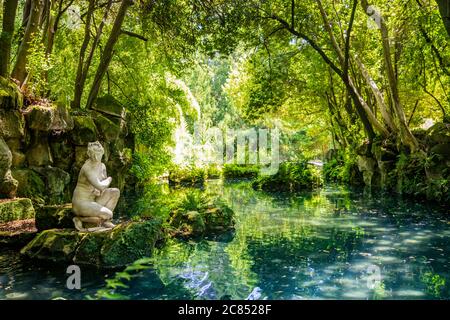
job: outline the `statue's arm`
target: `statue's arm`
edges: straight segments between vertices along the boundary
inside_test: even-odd
[[[111,183],[112,179],[109,177],[103,180],[101,180],[98,178],[98,174],[96,172],[85,168],[84,173],[89,183],[97,189],[102,191],[103,190],[109,187],[110,183]]]

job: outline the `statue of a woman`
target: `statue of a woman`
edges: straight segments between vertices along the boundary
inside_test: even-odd
[[[100,143],[97,141],[89,143],[87,152],[89,159],[85,162],[80,171],[76,187],[73,194],[72,203],[72,207],[76,217],[73,219],[76,229],[80,231],[99,231],[111,228],[115,226],[111,221],[113,217],[113,213],[120,195],[119,189],[115,188],[109,188],[112,178],[107,176],[105,165],[101,162],[104,150]],[[93,228],[84,228],[82,223],[87,223],[97,225]]]

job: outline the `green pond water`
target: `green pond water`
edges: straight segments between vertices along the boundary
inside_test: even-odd
[[[207,191],[221,194],[236,213],[237,221],[234,231],[212,238],[196,241],[171,240],[162,246],[151,260],[138,263],[123,271],[102,271],[81,267],[81,290],[66,289],[67,266],[23,261],[15,251],[0,248],[0,299],[52,299],[62,297],[66,299],[105,298],[144,299],[409,299],[450,299],[450,221],[447,208],[424,202],[417,202],[390,195],[372,194],[329,186],[315,192],[291,195],[256,192],[245,182],[223,184],[217,181],[208,183]]]

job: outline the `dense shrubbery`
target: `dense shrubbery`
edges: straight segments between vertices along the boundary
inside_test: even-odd
[[[173,167],[169,173],[169,184],[173,186],[199,186],[203,185],[208,176],[207,170],[203,168],[192,167],[192,168],[186,167],[188,168]]]
[[[396,187],[398,192],[409,195],[426,197],[429,199],[450,203],[450,169],[443,164],[446,159],[441,159],[436,155],[427,156],[424,154],[419,153],[407,155],[402,153],[399,157],[395,169],[391,174],[397,183]],[[437,173],[432,171],[436,169],[436,162],[442,162],[442,168],[438,168]]]
[[[253,182],[252,186],[256,189],[260,189],[266,191],[286,191],[290,192],[304,190],[310,190],[322,185],[322,178],[319,170],[307,164],[307,162],[303,160],[304,161],[290,162],[282,163],[277,173],[269,176],[261,176],[260,178]]]
[[[174,190],[164,189],[163,185],[149,185],[146,189],[144,196],[136,201],[133,210],[136,219],[142,219],[142,217],[160,218],[164,223],[165,228],[171,235],[185,237],[194,237],[226,230],[230,228],[234,225],[234,213],[228,206],[223,199],[216,195],[213,195],[197,189],[178,189]]]
[[[260,166],[252,165],[245,165],[229,164],[225,164],[223,170],[223,174],[226,180],[227,179],[253,179],[258,177],[260,168],[258,167]]]
[[[339,152],[336,156],[325,162],[322,171],[324,180],[328,182],[335,182],[347,184],[358,185],[362,184],[362,176],[358,169],[357,162],[357,156],[346,152]]]

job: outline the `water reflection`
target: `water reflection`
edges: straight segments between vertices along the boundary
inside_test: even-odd
[[[208,192],[221,194],[237,214],[236,228],[234,232],[198,242],[172,239],[152,257],[150,265],[129,277],[108,275],[90,274],[91,281],[85,284],[85,293],[95,296],[92,292],[97,289],[97,298],[166,299],[429,299],[450,298],[449,252],[450,230],[445,208],[407,201],[389,195],[375,194],[369,195],[336,187],[329,187],[317,192],[293,195],[267,194],[252,190],[247,182],[230,184],[211,183],[207,187]],[[16,281],[6,286],[0,280],[0,297],[9,298],[11,293],[26,293],[25,298],[36,298],[30,287],[39,285],[45,290],[53,290],[68,298],[80,298],[80,293],[61,291],[61,281],[51,277],[53,271],[45,268],[24,270],[24,264],[13,259],[16,265],[6,267],[5,254],[0,253],[0,277],[14,277]],[[105,277],[109,279],[109,283],[124,282],[125,286],[107,286],[102,282]],[[370,271],[376,266],[380,276],[373,283]],[[53,294],[44,294],[41,298],[54,298]],[[40,275],[36,279],[31,272]]]

